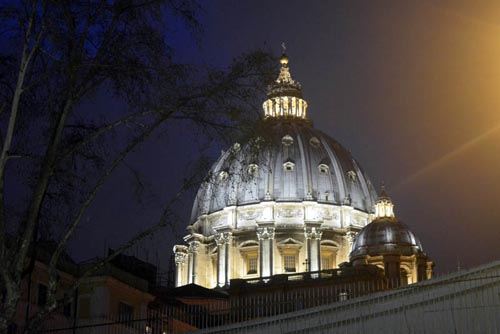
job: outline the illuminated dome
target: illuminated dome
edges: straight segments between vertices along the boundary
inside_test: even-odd
[[[421,253],[423,250],[420,242],[413,233],[407,226],[393,218],[379,218],[369,224],[360,231],[356,238],[351,255],[351,259],[359,256],[369,255],[374,256],[382,254],[388,254],[409,255]]]
[[[410,229],[405,225],[395,218],[393,209],[394,205],[383,188],[375,206],[375,219],[361,230],[356,237],[350,255],[350,261],[355,265],[371,264],[376,265],[385,270],[386,277],[399,280],[404,283],[413,283],[432,277],[432,272],[433,264],[424,252],[421,243]]]
[[[291,121],[270,119],[265,121],[264,128],[270,134],[241,146],[237,144],[223,154],[213,166],[210,172],[211,177],[200,189],[193,208],[192,221],[196,221],[201,215],[213,213],[233,205],[241,206],[270,200],[299,202],[305,200],[334,205],[348,205],[365,212],[372,212],[376,198],[376,194],[368,178],[350,152],[333,139],[312,127],[311,123],[304,120],[295,120]]]
[[[357,235],[350,257],[354,259],[359,256],[363,256],[367,255],[374,256],[385,254],[409,255],[422,253],[423,250],[420,242],[409,228],[395,218],[393,211],[393,203],[383,189],[377,202],[376,207],[375,219],[361,230]]]
[[[242,205],[270,200],[283,201],[316,201],[338,205],[346,204],[365,212],[372,212],[377,197],[370,181],[350,152],[333,139],[313,127],[311,121],[306,118],[307,103],[303,98],[300,83],[292,79],[289,69],[289,60],[285,52],[280,59],[281,69],[277,80],[268,87],[268,98],[263,104],[265,115],[261,136],[252,139],[244,145],[236,144],[222,155],[209,171],[209,180],[200,188],[193,208],[191,220],[196,221],[201,215],[213,213],[231,205]]]
[[[256,279],[269,280],[269,277],[280,274],[338,268],[339,264],[348,260],[354,236],[373,219],[374,207],[377,197],[370,180],[348,150],[333,139],[315,128],[307,116],[307,104],[302,95],[301,84],[291,78],[288,57],[284,53],[280,60],[280,72],[277,79],[269,86],[266,100],[263,104],[264,117],[252,138],[235,144],[223,153],[209,171],[205,182],[201,185],[194,203],[188,233],[184,238],[185,244],[174,246],[176,266],[176,286],[194,283],[210,288],[228,286],[231,279]]]

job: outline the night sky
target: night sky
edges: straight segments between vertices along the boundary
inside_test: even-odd
[[[471,267],[500,258],[500,32],[500,1],[297,1],[218,1],[207,2],[200,17],[204,30],[198,45],[180,28],[178,39],[178,58],[184,61],[223,67],[242,52],[258,48],[280,55],[282,41],[286,42],[293,79],[302,82],[304,96],[309,105],[308,114],[318,128],[350,149],[376,187],[383,181],[395,204],[396,216],[412,229],[422,242],[424,249],[435,262],[438,273],[455,270],[459,261],[461,267]],[[135,231],[155,221],[159,214],[162,203],[181,182],[184,166],[197,157],[199,143],[193,140],[188,127],[164,132],[134,155],[129,163],[143,171],[150,189],[144,202],[134,201],[131,183],[120,181],[128,175],[126,168],[120,170],[97,200],[73,245],[75,256],[80,259],[102,254],[105,248],[117,245]],[[174,238],[171,230],[165,230],[130,252],[165,267],[171,255]],[[179,208],[181,230],[187,226],[194,194],[190,193]],[[92,102],[91,108],[110,108],[115,102],[102,95],[99,100]],[[217,153],[223,146],[212,149]]]

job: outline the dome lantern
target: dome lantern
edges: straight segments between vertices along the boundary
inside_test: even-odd
[[[382,187],[380,195],[375,205],[375,218],[393,218],[395,217],[394,212],[394,206],[390,198],[385,191],[385,187],[383,184]]]
[[[264,113],[266,118],[293,118],[306,119],[307,102],[302,98],[301,84],[298,82],[292,79],[289,68],[289,59],[286,53],[286,48],[284,43],[282,43],[283,53],[280,59],[281,68],[278,77],[273,84],[269,85],[267,95],[268,99],[263,104]]]

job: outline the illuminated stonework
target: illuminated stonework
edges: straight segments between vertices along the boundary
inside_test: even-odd
[[[288,58],[285,54],[280,61],[281,67],[278,79],[269,87],[268,100],[264,103],[266,138],[258,137],[245,143],[236,144],[223,153],[210,170],[206,180],[200,187],[194,203],[188,234],[184,239],[186,246],[176,246],[177,279],[176,286],[193,283],[210,288],[227,286],[232,278],[260,278],[265,282],[275,275],[280,274],[338,268],[339,264],[348,261],[355,235],[374,218],[373,210],[377,199],[377,195],[368,177],[348,150],[333,139],[313,127],[312,122],[306,118],[307,103],[303,100],[300,84],[292,79],[288,66]]]
[[[302,98],[301,85],[292,79],[291,76],[288,65],[288,57],[284,54],[280,60],[281,66],[280,73],[274,84],[270,85],[268,92],[268,99],[263,104],[264,113],[266,118],[272,117],[275,118],[288,118],[286,117],[306,119],[307,102]]]
[[[177,286],[193,283],[211,288],[229,284],[229,279],[240,278],[265,277],[293,272],[285,266],[285,259],[293,256],[295,263],[294,272],[314,271],[321,270],[322,262],[328,265],[329,269],[335,269],[340,263],[348,261],[352,242],[351,234],[361,230],[373,218],[373,214],[348,206],[304,200],[299,202],[263,201],[253,204],[229,206],[219,211],[200,216],[189,228],[193,232],[184,238],[190,244],[196,239],[198,250],[194,251],[193,247],[176,246],[174,251],[183,253],[175,258],[180,260],[177,266]]]
[[[392,202],[385,192],[385,191],[384,187],[381,192],[381,194],[375,205],[375,217],[378,218],[385,218],[383,217],[394,218],[394,213],[393,208],[394,206]]]
[[[284,97],[276,97],[266,100],[263,105],[264,112],[266,117],[289,117],[306,118],[306,114],[307,104],[305,100],[299,98],[286,96]]]

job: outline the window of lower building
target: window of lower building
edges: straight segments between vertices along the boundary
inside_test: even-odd
[[[39,283],[41,284],[38,284],[38,289],[37,304],[38,306],[42,306],[46,304],[47,300],[47,292],[48,294],[47,286],[43,284]]]
[[[67,295],[65,293],[64,299],[65,301],[63,305],[63,312],[64,316],[69,317],[73,316],[72,315],[72,302],[67,300],[69,299]]]
[[[17,334],[18,332],[18,327],[16,323],[11,323],[8,325],[7,334]]]
[[[134,310],[133,306],[127,304],[119,301],[118,314],[119,321],[123,323],[128,326],[132,326],[133,324],[132,322],[134,314]]]
[[[78,301],[78,313],[79,317],[84,319],[90,317],[90,298],[88,297],[80,297]]]
[[[296,272],[296,256],[294,255],[284,255],[284,271],[287,272]]]

